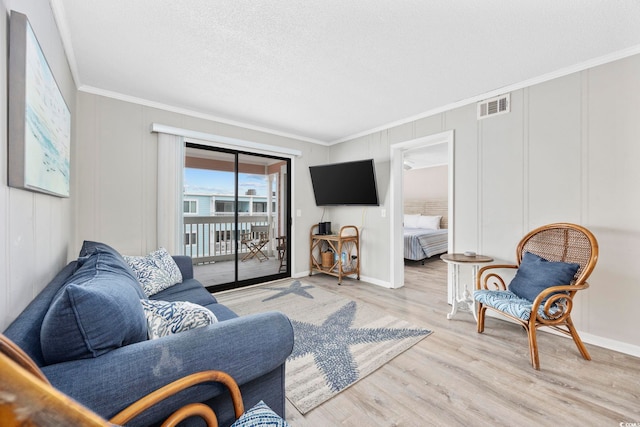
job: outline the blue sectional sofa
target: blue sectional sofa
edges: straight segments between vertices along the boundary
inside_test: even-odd
[[[147,298],[129,266],[117,251],[103,243],[86,241],[83,246],[78,260],[68,263],[4,332],[36,362],[53,386],[107,419],[150,392],[188,374],[205,370],[221,370],[231,375],[239,383],[246,409],[262,400],[283,418],[285,409],[284,382],[286,359],[293,349],[293,330],[289,319],[282,313],[272,312],[240,317],[216,300],[194,277],[191,259],[185,256],[173,256],[182,274],[182,282],[148,298],[157,300],[194,302],[211,310],[218,321],[209,325],[149,340],[140,326],[140,299]],[[205,384],[196,386],[168,399],[135,419],[130,425],[155,426],[169,414],[186,403],[203,402],[212,407],[217,414],[221,427],[233,423],[233,408],[227,391],[219,384]],[[85,331],[91,327],[91,335]]]

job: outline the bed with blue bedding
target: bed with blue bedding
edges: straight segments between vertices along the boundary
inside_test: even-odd
[[[444,199],[430,199],[405,199],[403,224],[404,232],[404,259],[414,261],[422,261],[440,254],[447,253],[448,249],[448,201]]]
[[[414,228],[404,227],[404,258],[415,261],[423,260],[439,254],[446,253],[448,248],[448,229],[434,229]]]

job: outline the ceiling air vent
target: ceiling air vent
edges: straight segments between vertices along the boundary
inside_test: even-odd
[[[492,116],[508,113],[510,112],[510,94],[506,94],[497,97],[482,101],[477,104],[477,119],[483,119]]]

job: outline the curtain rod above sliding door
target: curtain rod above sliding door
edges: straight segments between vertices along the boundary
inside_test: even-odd
[[[151,126],[151,132],[161,133],[179,136],[186,138],[191,138],[199,140],[225,144],[235,147],[239,147],[252,150],[259,150],[264,152],[290,156],[301,157],[302,151],[290,148],[265,144],[228,137],[180,128],[154,123]]]

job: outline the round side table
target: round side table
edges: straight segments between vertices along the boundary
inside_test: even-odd
[[[460,253],[455,253],[451,254],[444,254],[440,256],[443,261],[453,266],[451,270],[451,295],[453,295],[453,300],[451,312],[447,314],[447,319],[452,319],[459,309],[471,311],[477,323],[477,314],[476,305],[466,285],[465,284],[462,298],[459,298],[459,267],[463,264],[472,266],[472,286],[475,286],[476,278],[480,264],[488,263],[494,261],[492,257],[481,255],[475,255],[471,256]]]

